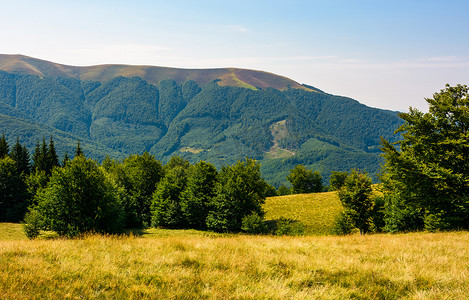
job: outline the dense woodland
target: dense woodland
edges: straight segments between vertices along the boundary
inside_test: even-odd
[[[63,156],[65,152],[73,152],[77,139],[81,142],[84,153],[89,157],[100,162],[107,156],[118,160],[136,154],[150,153],[163,162],[168,162],[172,156],[180,156],[194,163],[202,160],[212,163],[218,168],[249,157],[261,161],[263,175],[269,183],[277,187],[287,183],[286,178],[289,170],[300,164],[320,172],[326,183],[332,171],[346,171],[352,168],[359,168],[368,171],[376,182],[380,163],[384,162],[379,155],[380,136],[392,141],[398,140],[392,133],[402,122],[397,113],[368,107],[348,98],[331,95],[308,86],[304,89],[292,88],[281,90],[270,88],[252,89],[219,85],[216,80],[204,86],[190,80],[179,84],[172,80],[163,80],[156,84],[151,84],[139,77],[118,77],[106,82],[87,81],[63,77],[45,77],[8,73],[0,70],[0,127],[11,145],[18,137],[31,152],[37,140],[53,135],[59,156]],[[285,130],[277,136],[272,135],[272,126],[278,122],[285,122]]]

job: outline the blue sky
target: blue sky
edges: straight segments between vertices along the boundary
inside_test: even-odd
[[[254,1],[203,1],[106,1],[47,1],[0,1],[0,41],[0,54],[22,54],[70,65],[89,65],[109,63],[138,64],[190,68],[236,67],[262,70],[286,76],[299,82],[315,86],[327,92],[353,98],[369,106],[396,110],[407,111],[409,106],[428,110],[424,97],[430,97],[447,84],[469,84],[469,1],[410,1],[364,1]]]

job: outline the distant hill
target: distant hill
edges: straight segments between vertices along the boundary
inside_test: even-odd
[[[353,99],[331,95],[311,86],[301,85],[287,78],[266,72],[238,69],[190,70],[143,66],[108,65],[85,67],[67,66],[18,55],[0,55],[0,134],[4,132],[11,144],[18,138],[32,150],[38,140],[53,134],[60,154],[73,152],[78,139],[88,155],[99,160],[108,155],[117,158],[148,151],[164,162],[174,155],[180,155],[192,161],[207,160],[219,167],[249,156],[261,161],[263,175],[274,185],[284,184],[289,170],[299,163],[317,170],[327,179],[331,171],[359,168],[375,174],[381,161],[379,147],[380,136],[393,140],[393,132],[402,122],[395,112],[368,107]]]
[[[242,87],[251,89],[272,87],[281,90],[287,89],[288,87],[309,90],[309,89],[290,79],[267,72],[243,69],[231,68],[207,69],[184,69],[150,66],[112,65],[103,65],[84,67],[69,66],[29,57],[21,55],[4,55],[0,54],[0,69],[10,73],[25,74],[49,77],[62,77],[103,82],[109,81],[118,76],[127,77],[139,77],[152,84],[156,84],[161,81],[166,80],[174,80],[178,85],[190,80],[200,85],[205,85],[215,80],[219,80],[219,86],[225,86]]]

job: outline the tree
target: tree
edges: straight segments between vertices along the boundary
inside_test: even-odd
[[[180,228],[186,226],[187,224],[182,212],[181,205],[182,194],[186,186],[186,169],[181,166],[176,166],[166,172],[165,176],[158,184],[153,196],[151,207],[152,219],[152,224],[155,226],[162,226],[172,228]]]
[[[362,173],[356,170],[352,170],[345,180],[344,184],[338,192],[339,198],[344,208],[344,213],[350,220],[353,226],[359,229],[361,234],[368,232],[372,223],[372,216],[373,202],[371,198],[372,188],[372,180],[366,173]]]
[[[0,222],[18,222],[23,218],[29,203],[29,195],[27,191],[27,187],[21,175],[17,170],[15,161],[7,156],[0,160]]]
[[[10,154],[10,157],[15,161],[17,170],[21,174],[22,172],[25,176],[29,174],[31,170],[29,153],[26,147],[21,145],[18,138],[17,139],[16,143],[13,147]]]
[[[339,190],[344,184],[346,177],[347,179],[348,173],[349,172],[342,171],[344,172],[338,171],[332,171],[330,178],[329,185],[330,183],[330,190],[335,191],[335,190]]]
[[[434,94],[432,99],[426,99],[429,105],[429,113],[424,113],[412,108],[408,113],[398,114],[405,122],[396,132],[402,134],[402,139],[394,144],[382,139],[382,149],[385,160],[382,178],[385,187],[387,227],[391,230],[429,229],[434,230],[442,229],[469,228],[469,106],[468,87],[464,85],[459,85],[452,87],[446,84],[446,88]]]
[[[48,174],[49,173],[52,173],[51,172],[54,167],[58,167],[61,165],[60,164],[57,153],[56,152],[53,138],[51,135],[46,157]]]
[[[5,135],[3,132],[2,137],[1,139],[0,137],[0,159],[5,157],[5,156],[9,155],[9,146],[7,141],[5,137]]]
[[[80,141],[78,139],[77,144],[75,152],[75,157],[80,156],[84,156],[84,153],[80,145]]]
[[[37,212],[45,229],[52,230],[63,236],[76,236],[85,232],[118,233],[123,227],[123,213],[119,199],[116,186],[109,180],[104,171],[95,161],[87,159],[83,156],[79,156],[70,161],[64,168],[55,168],[46,187],[39,190],[35,198],[36,205],[30,210]]]
[[[34,153],[33,154],[33,168],[34,170],[45,171],[49,176],[51,171],[48,167],[47,159],[48,155],[48,148],[45,142],[45,138],[43,138],[42,144],[39,144],[39,141],[37,141]]]
[[[247,159],[244,161],[239,161],[235,164],[231,166],[224,166],[220,171],[216,185],[216,194],[211,204],[211,209],[207,217],[207,227],[212,230],[220,232],[237,232],[241,230],[243,218],[256,212],[260,216],[264,216],[262,205],[265,201],[266,183],[262,177],[260,171],[260,164],[256,161],[252,159]]]
[[[62,165],[63,168],[69,161],[70,163],[70,159],[66,150],[63,158],[61,166]]]
[[[296,165],[294,169],[291,169],[289,174],[286,179],[292,184],[292,193],[306,193],[321,192],[323,189],[322,181],[322,177],[319,172],[310,170],[306,170],[306,168],[302,165]]]
[[[163,176],[163,169],[161,163],[154,156],[144,151],[143,155],[132,155],[124,159],[123,163],[119,165],[107,158],[103,163],[108,172],[112,173],[118,185],[123,187],[127,196],[123,201],[124,208],[127,216],[127,227],[145,227],[150,225],[151,221],[151,215],[150,208],[153,194],[159,181]]]
[[[187,222],[191,227],[201,229],[206,228],[206,219],[208,215],[210,207],[210,204],[215,196],[215,186],[218,174],[217,169],[212,164],[202,161],[200,161],[188,169],[187,184],[186,188],[182,195],[181,209]]]

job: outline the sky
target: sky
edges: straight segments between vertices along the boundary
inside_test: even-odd
[[[171,0],[161,1],[126,1],[112,0],[50,1],[0,0],[0,54],[21,54],[68,65],[85,66],[100,64],[122,64],[162,66],[184,68],[210,68],[233,67],[261,70],[288,77],[300,83],[311,85],[329,93],[353,98],[369,106],[393,110],[408,111],[410,106],[423,111],[429,110],[425,99],[444,88],[446,84],[469,84],[469,1],[395,0],[302,1],[210,0],[186,1]]]

